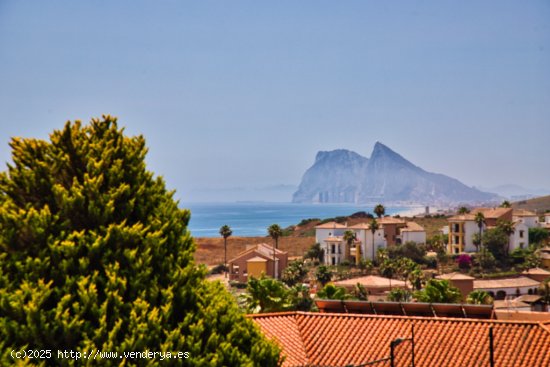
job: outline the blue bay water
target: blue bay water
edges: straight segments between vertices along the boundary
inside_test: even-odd
[[[298,223],[303,219],[312,218],[327,218],[350,215],[359,211],[372,212],[374,207],[368,206],[337,204],[305,204],[283,203],[252,203],[239,202],[235,203],[184,203],[182,207],[192,210],[189,228],[193,237],[218,237],[220,227],[226,224],[230,226],[233,232],[233,236],[267,236],[267,227],[275,223],[283,228]],[[386,214],[395,214],[411,209],[404,207],[386,208]]]

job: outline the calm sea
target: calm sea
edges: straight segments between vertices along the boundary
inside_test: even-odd
[[[218,237],[220,227],[226,224],[230,226],[233,232],[233,236],[267,236],[267,227],[275,223],[283,228],[298,223],[303,219],[312,218],[328,218],[349,215],[359,211],[372,212],[373,207],[341,204],[303,204],[281,203],[241,203],[187,203],[182,206],[191,210],[190,230],[194,237]],[[411,208],[399,207],[386,208],[386,214],[394,214],[406,211]]]

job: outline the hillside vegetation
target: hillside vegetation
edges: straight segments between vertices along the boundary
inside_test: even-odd
[[[543,214],[546,212],[550,212],[550,195],[526,200],[518,201],[512,203],[512,208],[517,209],[522,209],[532,211],[538,214]]]

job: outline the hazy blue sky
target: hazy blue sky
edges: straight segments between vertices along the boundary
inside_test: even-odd
[[[297,185],[318,150],[348,148],[368,157],[375,141],[381,141],[426,170],[454,176],[469,185],[493,186],[508,182],[530,187],[550,187],[550,1],[538,1],[208,1],[0,1],[0,162],[8,161],[10,136],[43,137],[69,120],[84,120],[106,113],[117,116],[129,134],[144,134],[149,145],[148,166],[163,177],[183,201],[241,199],[232,188],[241,187],[261,193],[265,186],[283,184]],[[207,190],[225,188],[210,196]]]

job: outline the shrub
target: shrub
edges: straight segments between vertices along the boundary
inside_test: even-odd
[[[332,274],[328,267],[324,265],[320,265],[317,269],[315,273],[315,276],[318,282],[323,286],[329,282],[332,278]]]
[[[257,327],[240,313],[234,300],[220,283],[205,281],[206,269],[196,265],[193,258],[195,246],[187,228],[191,212],[180,208],[162,179],[146,169],[145,160],[146,150],[144,137],[126,137],[114,119],[108,116],[83,127],[80,122],[66,124],[63,130],[52,132],[48,141],[16,138],[11,142],[13,162],[0,176],[0,365],[6,366],[15,363],[8,351],[15,349],[88,351],[116,347],[122,350],[188,351],[191,355],[184,364],[208,366],[278,365],[279,349],[263,337]],[[55,352],[46,365],[74,365],[71,361],[60,360]],[[118,367],[121,361],[102,359],[101,365]]]
[[[464,254],[462,254],[457,257],[456,261],[460,269],[470,269],[472,262],[472,258],[470,255]]]
[[[219,264],[215,266],[210,270],[210,274],[214,275],[217,274],[221,274],[229,270],[228,269],[224,264]]]
[[[410,291],[398,288],[390,291],[388,295],[388,301],[397,302],[410,302],[412,299],[412,294]]]
[[[324,258],[324,251],[319,243],[315,243],[315,244],[311,246],[305,254],[303,259],[308,259],[315,260],[321,262],[323,262]]]
[[[299,260],[291,261],[288,266],[284,270],[281,277],[282,281],[289,286],[294,286],[295,284],[303,282],[308,272],[306,267],[303,261]]]
[[[388,256],[393,259],[404,257],[408,258],[414,261],[419,264],[423,264],[426,253],[426,246],[417,244],[415,242],[409,241],[404,244],[393,246],[388,248]]]

